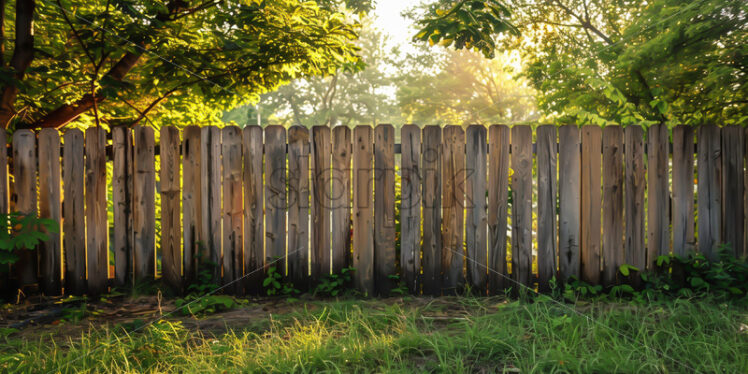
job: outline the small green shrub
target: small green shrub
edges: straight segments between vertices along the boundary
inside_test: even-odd
[[[23,249],[33,249],[42,242],[50,239],[44,231],[55,233],[59,231],[58,223],[52,219],[38,218],[36,215],[13,212],[8,214],[0,214],[0,264],[6,265],[15,263],[19,258],[13,251]]]
[[[342,294],[351,282],[352,279],[351,274],[355,269],[351,267],[342,268],[340,274],[331,274],[324,276],[320,282],[316,287],[314,291],[314,296],[333,297],[338,296]]]
[[[283,281],[283,275],[278,270],[277,265],[273,265],[268,268],[267,275],[263,282],[263,286],[268,296],[275,296],[280,295],[289,296],[298,294],[301,292],[294,287],[292,283]]]

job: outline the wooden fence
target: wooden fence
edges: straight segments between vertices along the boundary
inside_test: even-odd
[[[102,129],[68,130],[61,136],[56,129],[14,131],[11,157],[0,151],[0,165],[11,165],[12,183],[8,185],[8,168],[0,168],[0,211],[33,212],[60,222],[61,231],[35,250],[22,250],[6,281],[21,286],[35,284],[46,294],[100,294],[109,288],[159,278],[180,293],[205,270],[232,294],[262,293],[263,271],[271,262],[299,288],[305,288],[327,274],[354,266],[354,285],[368,295],[387,295],[400,279],[414,294],[438,295],[457,291],[467,285],[481,293],[496,293],[515,286],[502,273],[523,284],[546,289],[552,276],[562,280],[575,276],[594,285],[621,282],[618,267],[624,263],[651,269],[658,255],[672,252],[683,255],[695,249],[714,259],[718,243],[730,243],[739,257],[747,254],[744,161],[748,151],[743,127],[663,127],[538,126],[534,134],[531,126],[402,127],[398,146],[393,126],[345,128],[213,127],[162,128],[157,147],[152,127],[114,128],[110,136]],[[109,222],[107,200],[111,188],[113,222]],[[157,192],[160,196],[160,217],[156,217]],[[110,180],[107,176],[107,162],[113,162]]]

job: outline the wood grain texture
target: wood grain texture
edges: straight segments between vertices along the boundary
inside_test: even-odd
[[[512,127],[511,144],[511,163],[513,171],[512,182],[513,203],[512,208],[512,271],[514,280],[525,286],[531,286],[532,282],[532,169],[533,165],[532,158],[532,132],[530,126],[518,125]]]
[[[537,191],[538,196],[537,221],[537,238],[538,286],[540,291],[546,292],[550,290],[550,281],[556,274],[556,251],[557,229],[556,217],[557,191],[557,150],[556,127],[552,125],[541,125],[536,129],[537,147]]]
[[[580,277],[580,242],[581,192],[580,188],[581,176],[581,168],[580,135],[579,128],[574,125],[564,125],[559,128],[559,256],[559,272],[561,281],[565,281],[572,277]]]
[[[84,201],[84,133],[77,129],[68,129],[64,135],[63,162],[63,233],[65,265],[65,294],[81,295],[85,293],[86,287],[86,239]]]
[[[466,177],[465,206],[467,210],[465,228],[467,255],[466,267],[467,271],[467,281],[479,295],[485,295],[487,290],[487,203],[486,199],[487,159],[487,132],[485,127],[481,125],[472,125],[467,128],[466,135]]]
[[[115,285],[122,286],[132,282],[133,260],[133,200],[133,144],[132,133],[129,127],[123,125],[112,128],[113,168],[112,181],[113,197],[113,234],[112,238],[115,264]]]
[[[400,278],[408,288],[411,294],[420,295],[421,251],[421,186],[422,182],[421,175],[421,131],[419,127],[414,125],[406,125],[401,128],[401,202],[400,211],[401,235]]]
[[[359,126],[354,129],[353,166],[353,265],[355,269],[354,278],[355,287],[366,296],[373,296],[375,292],[374,273],[374,234],[373,219],[374,207],[372,203],[373,197],[373,143],[372,128],[367,126]]]
[[[36,135],[30,130],[20,130],[13,133],[13,186],[11,200],[15,205],[12,209],[18,213],[37,216],[37,168]],[[13,273],[20,288],[37,282],[38,264],[38,248],[21,249],[13,250],[18,260],[12,265]]]
[[[309,281],[309,220],[310,198],[309,167],[310,138],[308,129],[302,126],[293,126],[288,131],[288,183],[289,187],[288,236],[288,274],[295,287],[300,290],[307,290]]]
[[[61,214],[61,206],[60,135],[56,129],[46,128],[39,131],[39,217],[54,220],[57,224],[57,232],[50,232],[45,230],[48,240],[42,242],[39,248],[41,282],[40,287],[45,295],[60,295],[62,291],[61,275],[62,267],[61,236],[60,232]]]
[[[317,279],[324,274],[329,274],[331,265],[330,259],[331,253],[331,208],[332,204],[331,197],[331,136],[330,128],[325,126],[314,126],[312,130],[313,173],[312,180],[312,228],[311,273],[313,279]]]
[[[603,148],[603,228],[603,285],[613,285],[616,281],[619,267],[625,263],[624,250],[624,215],[623,194],[624,178],[623,131],[620,126],[606,126],[603,130],[602,142]]]
[[[160,131],[160,180],[161,208],[161,276],[166,285],[178,294],[182,292],[182,264],[181,247],[180,197],[180,133],[177,128],[164,126]]]
[[[200,227],[201,222],[201,129],[197,126],[188,126],[183,131],[182,152],[182,211],[183,243],[183,276],[186,282],[191,282],[196,280],[198,272],[198,257],[202,240]]]
[[[507,232],[509,169],[510,129],[504,125],[493,125],[489,129],[488,199],[488,224],[490,239],[490,246],[488,255],[489,271],[489,293],[494,295],[503,294],[504,290],[509,287],[507,265]]]
[[[721,191],[721,175],[722,171],[721,154],[720,128],[714,125],[705,125],[698,128],[698,152],[697,156],[698,176],[698,251],[712,261],[718,259],[717,246],[720,241],[722,227],[721,206],[722,202]]]
[[[200,259],[201,265],[209,262],[216,265],[212,265],[213,280],[218,284],[221,278],[221,239],[222,235],[221,224],[221,130],[215,126],[201,127],[200,174],[201,206],[200,220]]]
[[[147,281],[154,279],[156,270],[155,263],[156,256],[155,251],[155,157],[154,134],[153,128],[139,125],[134,128],[134,162],[133,197],[134,201],[133,212],[134,258],[134,278],[136,282]]]
[[[644,133],[641,127],[637,125],[629,125],[624,129],[625,165],[625,184],[624,188],[625,200],[625,242],[626,264],[634,266],[641,270],[645,269],[646,262],[644,240],[644,217],[645,212],[644,203],[645,177],[643,137]]]
[[[227,126],[222,129],[222,194],[223,198],[222,211],[222,229],[223,233],[222,244],[223,285],[230,285],[226,289],[231,290],[236,294],[243,294],[243,288],[239,282],[244,273],[243,264],[243,202],[242,179],[242,144],[241,129],[236,126]]]
[[[266,263],[280,259],[274,265],[280,274],[285,275],[286,235],[286,158],[286,130],[281,126],[275,125],[265,127],[265,249]]]
[[[694,132],[692,126],[678,125],[673,130],[673,147],[672,206],[673,253],[680,256],[685,256],[695,249],[694,226]]]
[[[264,266],[264,227],[263,204],[264,199],[263,178],[263,135],[262,128],[258,126],[248,126],[243,129],[242,135],[243,157],[244,212],[244,253],[243,257],[245,273],[244,286],[245,293],[255,295],[261,293],[264,274],[262,270]]]
[[[332,167],[331,186],[332,220],[331,224],[332,260],[332,272],[336,274],[340,273],[342,269],[350,264],[351,248],[351,159],[352,145],[351,130],[345,126],[338,126],[332,130]]]
[[[89,295],[98,295],[106,292],[109,266],[108,255],[108,235],[106,167],[106,130],[99,128],[88,128],[85,132],[85,201],[87,264],[87,274],[88,278],[87,289]]]
[[[744,129],[738,125],[730,125],[722,128],[722,195],[723,199],[722,220],[722,243],[729,244],[736,256],[741,256],[743,251],[744,207],[744,167],[743,163],[744,153]]]
[[[601,192],[601,169],[602,129],[598,126],[590,125],[582,127],[581,174],[581,242],[580,251],[582,280],[591,284],[598,284],[600,279],[601,237],[601,203],[602,199]]]
[[[443,246],[441,266],[442,276],[442,292],[450,294],[454,294],[461,290],[465,281],[463,270],[466,255],[464,251],[464,208],[466,170],[465,165],[465,133],[461,126],[446,126],[443,130],[442,155],[442,184],[443,188],[442,203],[442,240]]]
[[[647,213],[647,267],[651,270],[655,270],[657,256],[669,254],[670,250],[669,184],[669,145],[668,130],[665,125],[657,124],[649,127],[647,138],[648,145],[647,180],[647,202],[648,206]]]
[[[422,147],[423,169],[422,189],[423,197],[423,232],[422,245],[423,291],[424,295],[441,296],[441,259],[443,251],[441,229],[441,200],[442,192],[441,171],[442,129],[438,126],[425,126],[423,130],[423,142]]]
[[[374,131],[375,174],[374,199],[374,223],[375,277],[376,293],[381,296],[389,296],[390,290],[398,285],[389,277],[396,274],[395,229],[395,174],[394,151],[394,129],[392,125],[377,125]]]

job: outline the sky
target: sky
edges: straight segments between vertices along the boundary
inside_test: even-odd
[[[411,28],[411,21],[401,16],[402,11],[415,6],[422,2],[422,0],[377,0],[374,12],[376,18],[375,25],[388,36],[388,47],[400,46],[402,51],[407,51],[411,44],[411,40],[415,33],[415,28]]]

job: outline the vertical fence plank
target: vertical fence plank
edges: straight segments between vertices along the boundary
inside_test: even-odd
[[[581,179],[580,142],[579,128],[574,125],[564,125],[559,128],[559,250],[559,271],[561,280],[565,281],[572,276],[579,277],[580,265],[580,254],[579,250],[580,240],[580,204],[581,200],[579,183]]]
[[[213,264],[212,268],[213,278],[217,283],[220,279],[221,261],[220,255],[221,251],[221,185],[220,181],[221,175],[221,134],[220,129],[214,126],[201,128],[200,172],[201,208],[200,237],[202,245],[200,249],[200,260],[204,263],[209,262]]]
[[[602,142],[603,146],[603,254],[603,281],[606,286],[615,283],[619,267],[625,263],[624,252],[624,226],[623,187],[624,183],[623,156],[623,132],[621,126],[606,126],[603,130]]]
[[[39,136],[39,213],[40,218],[46,218],[54,220],[57,224],[58,228],[57,232],[47,232],[48,239],[40,245],[40,258],[41,288],[45,295],[60,295],[62,290],[61,277],[62,256],[61,249],[61,238],[59,227],[61,221],[60,170],[60,136],[56,129],[47,128],[40,131]]]
[[[134,128],[134,161],[133,196],[134,200],[133,211],[134,257],[134,278],[136,282],[152,280],[155,276],[155,160],[154,133],[153,128],[139,125]]]
[[[557,237],[556,214],[556,188],[557,168],[556,127],[552,125],[543,125],[538,127],[536,131],[537,145],[537,187],[538,191],[537,226],[537,238],[538,248],[537,252],[538,270],[538,286],[540,291],[548,291],[551,279],[556,275],[556,243]]]
[[[9,211],[9,203],[8,198],[9,197],[8,174],[7,132],[0,131],[0,214],[7,214]],[[9,282],[10,268],[9,264],[0,264],[0,296],[4,295],[10,297],[12,290]]]
[[[598,284],[600,279],[601,211],[601,141],[602,129],[598,126],[590,125],[582,127],[581,176],[581,267],[582,280],[590,284]]]
[[[487,279],[487,214],[486,191],[487,143],[486,128],[481,125],[472,125],[467,128],[466,137],[466,189],[465,206],[467,210],[466,229],[467,261],[466,265],[468,281],[472,288],[482,295],[486,295]]]
[[[86,252],[84,198],[84,137],[83,132],[77,129],[68,129],[64,136],[63,161],[63,184],[64,190],[63,221],[65,268],[65,292],[77,295],[85,294],[86,284]]]
[[[423,201],[423,237],[422,241],[423,271],[423,294],[437,296],[441,295],[441,259],[443,250],[441,232],[441,193],[442,189],[441,178],[441,169],[442,129],[438,126],[426,126],[423,130],[423,144],[421,150],[423,157],[423,177],[422,181]]]
[[[375,157],[374,191],[375,195],[374,202],[374,215],[375,283],[377,295],[388,296],[390,291],[395,285],[389,277],[396,274],[395,231],[395,223],[394,210],[395,206],[394,129],[392,125],[378,125],[375,129],[374,151]]]
[[[367,126],[359,126],[354,129],[353,166],[353,256],[355,272],[354,277],[355,286],[366,295],[372,296],[375,292],[374,275],[374,239],[373,216],[374,207],[372,203],[373,191],[373,174],[372,170],[373,164],[373,145],[372,128]]]
[[[223,232],[222,250],[223,260],[223,285],[234,282],[227,288],[237,294],[243,294],[243,287],[237,282],[243,275],[243,206],[242,181],[242,146],[241,129],[236,126],[228,126],[222,129],[222,143],[223,197],[222,212],[223,220],[222,224]]]
[[[698,178],[698,250],[710,260],[718,260],[716,245],[720,242],[721,224],[721,172],[721,153],[720,128],[714,125],[705,125],[698,128],[698,152],[697,156]]]
[[[199,245],[201,241],[200,234],[201,210],[201,129],[197,126],[189,126],[184,129],[182,145],[182,162],[183,168],[182,181],[182,201],[183,249],[184,282],[191,282],[196,280],[198,271],[198,255],[200,250]]]
[[[274,264],[279,273],[285,275],[286,233],[286,136],[285,129],[281,126],[274,125],[265,128],[265,212],[266,216],[265,249],[266,261],[273,261],[281,259]]]
[[[669,142],[667,126],[661,124],[649,126],[647,139],[648,143],[648,161],[647,172],[648,176],[647,197],[648,208],[647,229],[647,268],[654,271],[656,259],[659,255],[664,255],[670,253],[669,216],[669,177],[668,166],[669,152],[668,148]]]
[[[339,126],[333,129],[332,152],[332,175],[331,179],[332,227],[331,231],[332,239],[332,271],[337,274],[348,265],[350,256],[351,204],[351,130],[345,126]]]
[[[132,135],[129,127],[123,125],[112,128],[113,145],[113,174],[112,179],[113,197],[113,242],[115,262],[115,285],[124,286],[127,282],[132,280],[133,239],[132,232],[132,214],[133,174]]]
[[[694,148],[693,127],[684,125],[678,125],[673,130],[673,166],[672,189],[672,218],[673,240],[673,253],[682,257],[694,250]]]
[[[744,175],[743,165],[744,131],[740,125],[730,125],[722,128],[722,177],[723,215],[722,219],[723,225],[722,243],[729,244],[736,256],[742,255],[743,250],[743,235],[744,183],[743,179]]]
[[[288,170],[289,186],[288,239],[288,273],[296,289],[302,290],[308,288],[309,256],[309,207],[310,202],[309,169],[309,133],[306,127],[294,126],[288,130]]]
[[[508,198],[510,131],[506,125],[494,125],[489,128],[489,158],[488,211],[488,224],[490,236],[490,247],[488,255],[489,271],[489,290],[491,294],[501,294],[508,285],[507,278],[508,277],[506,260],[507,254],[507,230]]]
[[[312,187],[313,194],[312,215],[312,228],[311,273],[313,279],[318,279],[321,275],[330,273],[330,252],[331,248],[330,235],[330,218],[331,206],[330,176],[331,139],[330,128],[325,126],[313,126],[312,131],[313,168]]]
[[[420,285],[419,278],[421,270],[420,246],[421,238],[421,169],[420,165],[421,149],[421,129],[414,125],[406,125],[401,128],[401,204],[400,211],[401,233],[401,255],[400,260],[401,278],[411,293],[416,295],[420,293]]]
[[[37,181],[37,167],[36,136],[31,130],[20,130],[13,133],[13,194],[11,201],[15,202],[15,211],[25,214],[37,216],[37,195],[36,191]],[[38,252],[36,247],[32,249],[20,249],[14,251],[18,260],[12,265],[19,287],[37,283],[37,274]]]
[[[181,292],[182,267],[181,244],[180,203],[180,158],[179,154],[180,140],[180,134],[178,129],[174,127],[162,127],[160,133],[160,182],[161,204],[161,252],[162,276],[167,286],[179,293]]]
[[[263,236],[264,232],[263,205],[264,196],[262,167],[263,163],[263,134],[261,126],[246,126],[242,132],[243,155],[244,214],[244,266],[245,272],[244,291],[249,294],[256,294],[260,292],[263,278],[264,254],[264,245]]]
[[[442,271],[443,277],[442,287],[444,292],[454,294],[464,285],[463,267],[465,254],[463,246],[465,182],[465,133],[461,126],[446,126],[443,131],[442,156],[442,166],[443,170],[442,179],[443,192],[442,203],[442,212],[443,216],[442,235],[443,250],[442,255]]]
[[[645,269],[644,224],[644,200],[645,178],[643,138],[643,129],[637,125],[631,125],[624,128],[625,178],[625,184],[624,188],[625,194],[625,241],[626,263],[634,266],[641,270]]]
[[[522,285],[530,286],[532,277],[532,149],[532,132],[529,126],[519,125],[512,127],[512,138],[511,142],[512,152],[511,163],[513,171],[512,186],[512,268],[513,278]]]
[[[108,235],[106,183],[106,130],[99,128],[88,128],[85,133],[85,172],[86,178],[85,183],[86,223],[88,294],[98,295],[106,291],[109,266],[108,255]]]

